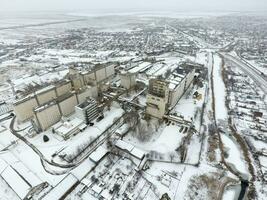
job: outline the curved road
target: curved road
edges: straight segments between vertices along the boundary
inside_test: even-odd
[[[265,94],[267,94],[267,81],[265,77],[256,69],[254,67],[250,66],[249,65],[245,63],[241,60],[231,55],[223,53],[220,53],[225,59],[234,63],[235,64],[243,71],[252,78],[255,83],[260,87]]]
[[[19,139],[21,140],[27,145],[36,153],[37,153],[41,160],[41,161],[49,164],[56,167],[65,168],[65,169],[67,168],[71,168],[75,166],[76,165],[66,165],[55,163],[52,162],[45,158],[45,156],[31,143],[24,137],[19,134],[18,135],[18,131],[14,129],[14,125],[16,117],[17,116],[14,116],[10,124],[10,129],[11,133]]]

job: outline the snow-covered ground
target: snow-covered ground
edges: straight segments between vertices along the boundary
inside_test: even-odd
[[[220,57],[216,54],[214,56],[214,66],[213,73],[214,87],[215,105],[215,110],[216,118],[217,120],[221,119],[222,120],[226,120],[227,118],[227,109],[225,103],[225,98],[226,94],[225,87],[224,83],[222,79],[222,62]]]
[[[141,149],[145,150],[146,151],[157,151],[161,153],[167,153],[174,152],[177,147],[179,147],[181,140],[185,135],[179,132],[179,131],[181,127],[177,125],[172,125],[161,128],[160,128],[158,132],[152,133],[153,134],[149,141],[145,142],[142,142],[136,138],[132,137],[131,135],[127,135],[124,139],[126,141],[136,146]]]

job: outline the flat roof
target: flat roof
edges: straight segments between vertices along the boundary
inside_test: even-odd
[[[59,199],[72,187],[78,182],[78,180],[75,176],[70,173],[57,185],[42,199],[45,200],[54,200]]]
[[[24,199],[30,191],[31,187],[11,166],[8,166],[1,174],[1,175],[6,182],[11,188],[19,197],[19,198]]]
[[[28,100],[35,98],[35,95],[33,94],[29,94],[31,95],[28,95],[25,97],[19,99],[13,102],[13,105],[18,105]]]
[[[57,104],[55,101],[56,100],[51,100],[51,101],[44,104],[35,108],[34,111],[35,112],[40,112],[49,107],[53,106]]]
[[[66,84],[70,84],[71,83],[70,80],[66,79],[61,79],[63,80],[60,80],[54,84],[57,88],[58,87]]]
[[[146,153],[142,150],[129,143],[122,140],[118,140],[115,145],[116,146],[121,149],[124,150],[128,151],[131,154],[139,159],[142,159],[145,154]]]
[[[75,95],[73,94],[75,93],[68,92],[60,96],[55,99],[57,103],[58,102],[61,102]]]
[[[151,65],[151,63],[149,62],[144,62],[140,64],[133,68],[128,71],[128,72],[133,73],[138,73],[140,71],[145,69]]]
[[[97,162],[103,158],[104,156],[108,151],[107,149],[101,146],[99,146],[89,157],[92,161]]]
[[[47,92],[51,90],[54,90],[55,88],[55,86],[54,85],[50,85],[46,87],[36,91],[35,94],[38,94],[36,95],[41,94]]]
[[[56,128],[55,127],[55,131],[59,133],[59,134],[64,136],[65,135],[66,135],[73,130],[77,128],[81,125],[83,124],[83,120],[82,120],[78,118],[75,118],[70,121],[65,122],[60,124],[61,125]]]
[[[92,188],[92,189],[95,193],[100,194],[103,189],[104,188],[99,187],[98,185],[94,185]]]
[[[34,187],[42,183],[43,183],[36,175],[21,162],[17,162],[13,164],[12,165],[12,166],[20,175],[24,177],[24,179],[32,186],[30,187]]]

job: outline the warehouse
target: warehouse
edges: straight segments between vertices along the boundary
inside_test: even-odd
[[[21,162],[17,160],[12,165],[6,164],[8,163],[0,159],[0,176],[7,184],[16,194],[20,199],[26,199],[32,195],[35,191],[43,188],[47,186],[47,183],[42,181],[33,173]]]
[[[80,88],[86,85],[94,84],[94,83],[98,84],[103,82],[104,81],[105,81],[114,75],[115,73],[114,65],[110,65],[102,64],[104,65],[97,64],[99,65],[95,65],[94,68],[88,71],[81,71],[81,72],[73,67],[70,67],[70,71],[69,74],[71,81],[72,81],[75,88]]]

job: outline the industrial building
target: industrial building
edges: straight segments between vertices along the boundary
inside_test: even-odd
[[[136,84],[136,73],[125,72],[121,72],[120,77],[121,82],[121,86],[126,89],[128,89],[133,88]]]
[[[73,92],[69,92],[58,97],[56,99],[37,107],[33,110],[35,122],[37,126],[41,131],[45,131],[46,130],[50,127],[58,122],[59,122],[62,117],[67,117],[75,112],[75,106],[82,102],[79,101],[84,99],[83,98],[88,98],[89,96],[84,95],[82,99],[77,93]],[[89,95],[90,93],[86,92],[88,93],[84,93]]]
[[[97,64],[89,70],[83,71],[78,69],[73,66],[69,68],[69,78],[71,81],[74,89],[76,90],[85,86],[86,85],[95,85],[100,86],[100,84],[106,81],[114,75],[115,73],[114,65],[98,64]]]
[[[158,118],[162,118],[166,112],[166,111],[171,109],[177,104],[179,100],[188,88],[192,82],[194,78],[195,70],[188,70],[177,68],[172,73],[167,79],[158,78],[152,79],[149,81],[149,85],[147,97],[147,102],[146,113],[150,115]]]
[[[31,96],[31,98],[24,100],[24,103],[19,102],[19,104],[14,106],[17,115],[19,120],[25,121],[27,119],[34,118],[34,124],[42,131],[48,130],[47,129],[61,120],[62,116],[66,117],[70,115],[75,112],[75,106],[84,102],[89,97],[97,97],[97,87],[87,87],[76,92],[68,92],[51,100],[50,101],[40,105],[37,102],[35,96]]]
[[[56,99],[56,101],[59,107],[61,115],[64,116],[68,116],[73,113],[75,112],[75,107],[78,103],[78,100],[75,93],[67,93],[60,96]]]
[[[48,103],[54,100],[60,102],[60,106],[62,111],[63,116],[69,115],[70,113],[74,112],[74,107],[79,103],[84,102],[87,97],[91,97],[96,98],[98,95],[98,91],[97,86],[92,86],[88,85],[84,86],[83,84],[76,84],[79,82],[76,80],[62,80],[54,85],[46,87],[31,94],[23,98],[18,100],[13,103],[13,109],[16,115],[19,122],[23,122],[33,118],[34,114],[33,110],[38,107],[40,107],[47,103]],[[64,98],[72,93],[72,88],[76,88],[75,93],[71,98]],[[73,110],[66,110],[66,108],[70,108]],[[79,89],[78,86],[82,86]]]
[[[72,85],[70,80],[69,80],[63,79],[65,80],[60,81],[55,85],[56,87],[56,92],[57,96],[60,96],[71,91],[72,89]]]
[[[52,86],[49,86],[35,92],[37,101],[39,105],[43,104],[52,100],[56,98],[57,96],[56,91],[56,87],[54,85],[50,85]]]
[[[83,121],[84,120],[77,118],[73,118],[75,119],[65,121],[58,123],[57,124],[53,126],[53,128],[55,132],[56,133],[64,138],[64,140],[66,140],[70,138],[71,136],[75,135],[80,132],[84,130],[87,126]]]
[[[60,82],[55,85],[53,85],[46,87],[31,94],[23,98],[18,100],[13,103],[13,109],[16,115],[19,122],[23,122],[30,119],[34,117],[34,109],[43,105],[53,100],[55,100],[60,96],[65,94],[71,91],[71,82],[68,80],[61,80]]]
[[[191,70],[189,70],[177,68],[173,72],[168,78],[167,80],[169,83],[169,96],[168,105],[170,109],[174,107],[178,102],[184,93],[188,88],[192,82],[194,78],[195,73],[195,69]]]
[[[38,191],[42,190],[43,188],[47,187],[48,183],[41,180],[40,180],[38,176],[29,170],[30,169],[26,166],[20,161],[14,157],[9,158],[14,162],[11,164],[2,159],[0,159],[0,178],[3,179],[10,189],[14,191],[15,194],[17,195],[19,199],[30,199],[35,192]]]
[[[32,118],[37,131],[44,131],[60,121],[62,117],[69,116],[77,110],[84,122],[88,123],[98,115],[98,110],[96,102],[93,99],[87,100],[88,97],[98,98],[98,86],[104,83],[115,74],[114,65],[96,65],[92,69],[85,71],[81,71],[73,67],[70,67],[68,77],[71,80],[62,80],[55,84],[49,86],[37,91],[26,97],[20,100],[16,101],[13,105],[15,113],[19,122],[23,122]],[[79,104],[77,108],[74,107]]]
[[[87,124],[88,124],[93,120],[97,118],[99,114],[98,105],[97,107],[97,102],[93,99],[87,99],[86,101],[80,104],[75,107],[77,117],[81,119]]]
[[[146,113],[155,117],[160,118],[165,114],[167,107],[168,100],[169,94],[169,83],[162,79],[152,79],[149,81],[149,85],[147,97],[147,102]]]

